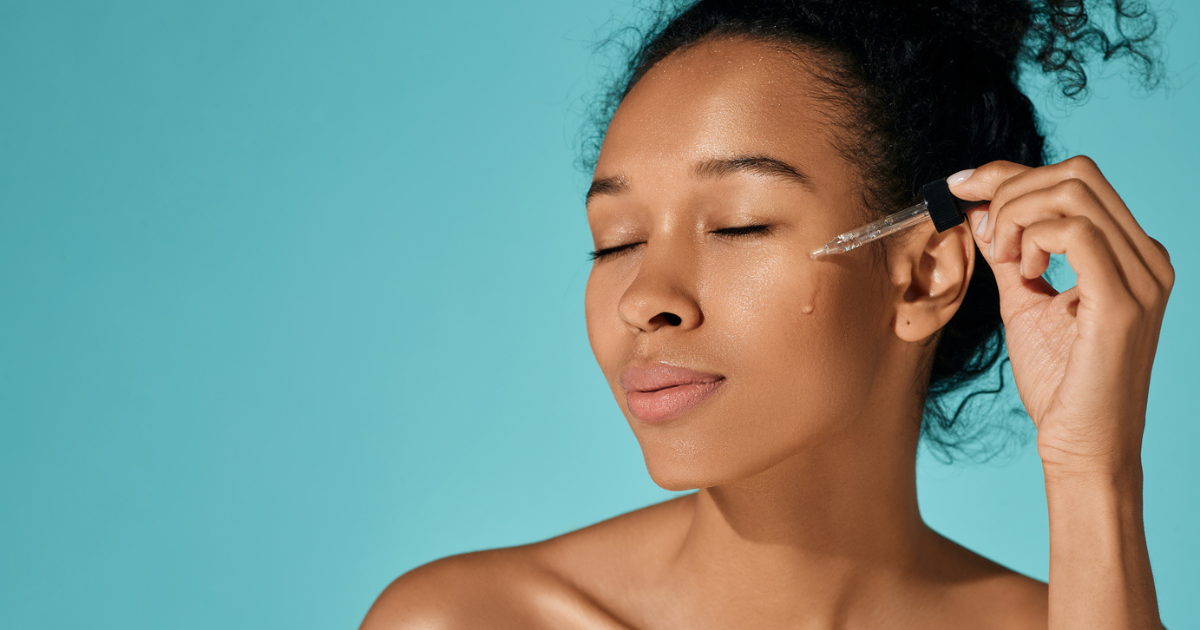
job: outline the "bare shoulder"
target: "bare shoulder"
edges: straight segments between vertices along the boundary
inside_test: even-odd
[[[972,626],[991,628],[998,630],[1040,630],[1048,627],[1048,584],[1015,571],[939,535],[937,544],[947,562],[938,573],[945,583],[944,593],[950,606],[962,613],[965,618],[977,620]]]
[[[977,603],[986,618],[994,620],[996,630],[1044,630],[1048,627],[1049,605],[1049,593],[1047,583],[1011,570],[1003,566],[1003,572],[980,584]]]
[[[504,589],[496,583],[509,562],[503,550],[489,550],[458,555],[440,559],[418,567],[396,578],[379,596],[367,614],[361,626],[362,630],[438,630],[472,626],[481,620],[482,614],[504,617]],[[499,584],[511,584],[506,580]]]
[[[376,600],[363,622],[360,630],[451,630],[459,628],[549,628],[578,627],[602,630],[628,630],[623,606],[609,594],[619,591],[623,582],[636,575],[639,550],[651,552],[661,548],[645,533],[661,531],[656,525],[673,511],[668,505],[679,499],[633,511],[547,540],[526,545],[467,553],[443,558],[415,568],[393,581]]]

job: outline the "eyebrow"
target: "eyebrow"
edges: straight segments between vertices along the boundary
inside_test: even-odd
[[[693,166],[692,175],[698,178],[718,178],[741,172],[753,173],[775,177],[798,184],[810,192],[815,192],[815,187],[810,176],[798,168],[781,160],[764,155],[749,155],[729,158],[713,158],[698,162]],[[595,196],[620,194],[628,191],[630,187],[624,175],[617,175],[594,179],[585,197],[585,206]]]

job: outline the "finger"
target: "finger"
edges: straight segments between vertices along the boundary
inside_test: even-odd
[[[1166,263],[1161,276],[1162,285],[1165,291],[1168,296],[1173,287],[1175,280],[1175,272],[1173,267],[1170,262],[1170,254],[1162,243],[1151,237],[1150,239],[1165,259]]]
[[[994,192],[993,207],[999,208],[1011,200],[1033,191],[1054,186],[1060,182],[1077,179],[1089,185],[1093,189],[1092,196],[1100,201],[1099,208],[1107,211],[1127,237],[1130,225],[1121,225],[1117,215],[1127,216],[1131,225],[1136,231],[1141,232],[1140,228],[1133,219],[1131,214],[1092,161],[1084,156],[1077,156],[1059,163],[1021,172],[1000,183]],[[989,229],[986,235],[986,240],[991,241],[995,230]]]
[[[989,244],[982,241],[977,228],[986,215],[986,210],[980,208],[969,212],[968,220],[973,227],[972,233],[976,246],[991,269],[995,278],[1000,295],[1000,304],[1003,316],[1007,319],[1011,313],[1019,311],[1043,298],[1057,296],[1058,292],[1044,278],[1038,277],[1028,280],[1021,275],[1019,262],[998,263],[993,260],[989,251]],[[1017,291],[1013,289],[1019,286],[1023,290]]]
[[[952,188],[952,193],[966,199],[989,199],[991,211],[999,210],[1010,200],[1036,189],[1049,187],[1060,181],[1079,178],[1090,187],[1103,208],[1113,217],[1113,221],[1124,234],[1132,249],[1161,284],[1171,272],[1165,250],[1144,232],[1127,207],[1093,161],[1085,156],[1076,156],[1058,163],[1036,168],[1000,161],[981,166],[965,181]],[[990,243],[993,236],[992,226],[988,226],[984,239]],[[995,216],[990,214],[988,221],[993,224]]]
[[[1084,180],[1125,233],[1127,238],[1136,252],[1143,260],[1152,273],[1158,274],[1169,261],[1164,249],[1160,247],[1154,239],[1149,236],[1139,224],[1131,211],[1093,160],[1086,155],[1077,155],[1053,165],[1054,171],[1059,172],[1065,177]]]
[[[1109,213],[1105,211],[1099,200],[1082,180],[1067,179],[1048,188],[1038,189],[1008,201],[994,215],[993,237],[990,247],[997,262],[1019,262],[1021,276],[1028,278],[1041,274],[1049,264],[1049,255],[1039,252],[1028,260],[1025,255],[1030,251],[1021,235],[1027,227],[1037,222],[1078,215],[1087,217],[1103,233],[1116,261],[1118,269],[1139,300],[1147,304],[1156,299],[1159,292],[1156,278]]]
[[[994,200],[998,189],[1002,183],[1034,168],[1003,160],[996,160],[975,168],[966,180],[950,185],[950,190],[955,196],[965,200]]]
[[[1048,254],[1064,254],[1077,276],[1076,288],[1081,300],[1081,305],[1098,312],[1119,311],[1138,304],[1117,266],[1105,235],[1087,216],[1076,215],[1034,223],[1025,229],[1022,247],[1028,247],[1030,252],[1035,248]],[[1030,258],[1037,257],[1031,253]]]

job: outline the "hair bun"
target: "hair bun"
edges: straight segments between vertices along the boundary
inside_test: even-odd
[[[1020,66],[1034,67],[1044,72],[1055,74],[1064,96],[1074,97],[1085,92],[1087,81],[1085,66],[1097,53],[1103,61],[1124,57],[1133,67],[1141,82],[1148,89],[1153,89],[1162,80],[1162,69],[1157,61],[1159,44],[1153,37],[1157,29],[1157,19],[1142,0],[1113,0],[1107,3],[1088,0],[959,0],[955,2],[931,2],[926,6],[934,19],[959,38],[979,42],[970,46],[976,53],[999,54],[1015,71]]]

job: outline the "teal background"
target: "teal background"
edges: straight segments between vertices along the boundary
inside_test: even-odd
[[[449,554],[540,540],[673,496],[651,483],[634,440],[590,355],[581,303],[590,243],[581,200],[588,177],[574,169],[581,112],[604,67],[587,45],[631,15],[627,2],[523,2],[519,10],[494,2],[66,2],[2,0],[0,15],[0,628],[354,627],[387,581],[418,565]],[[1200,6],[1177,1],[1168,40],[1174,89],[1137,97],[1119,75],[1095,81],[1091,101],[1052,119],[1063,154],[1085,153],[1096,159],[1146,230],[1169,247],[1178,276],[1157,352],[1145,443],[1146,527],[1164,620],[1173,629],[1198,623],[1199,417],[1194,403],[1200,298],[1196,184],[1200,138]],[[1040,467],[1031,446],[993,464],[944,466],[924,457],[920,463],[921,507],[934,528],[1002,563],[1044,579],[1047,573],[1047,523]]]

